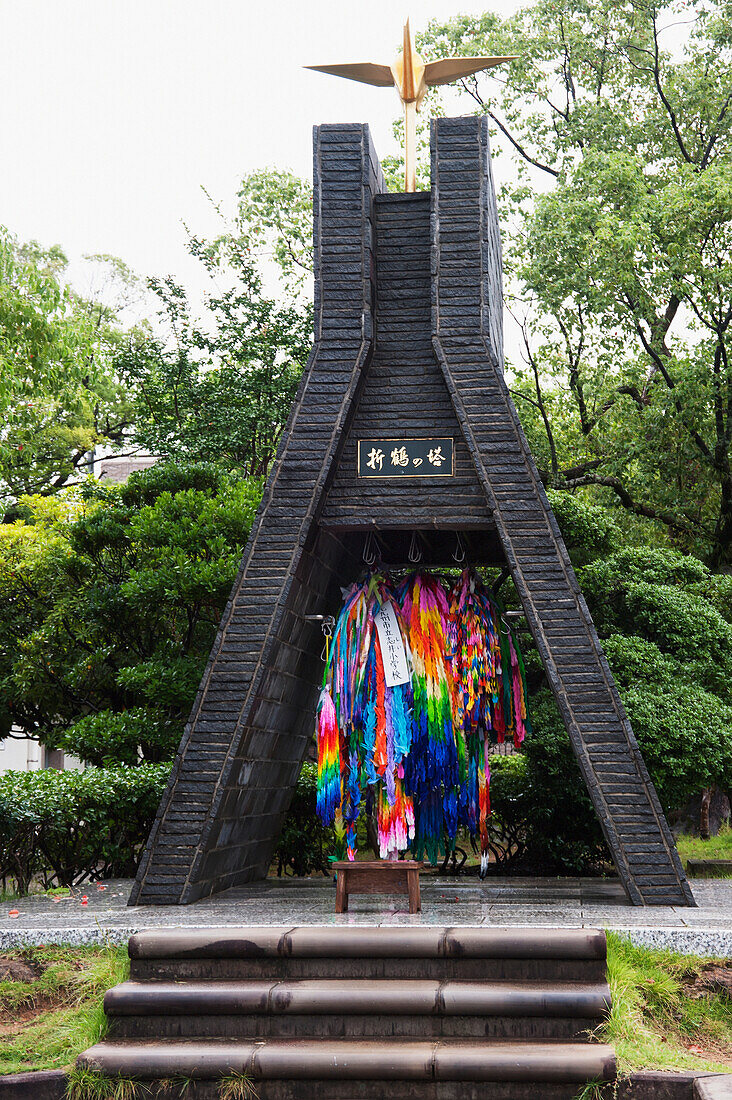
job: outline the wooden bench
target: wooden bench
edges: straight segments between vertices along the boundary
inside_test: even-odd
[[[336,896],[335,913],[342,913],[348,911],[348,899],[350,894],[392,894],[409,895],[409,913],[417,913],[421,911],[419,872],[423,866],[423,862],[410,860],[396,861],[336,861],[332,865],[336,873]]]

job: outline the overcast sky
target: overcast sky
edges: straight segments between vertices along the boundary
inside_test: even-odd
[[[183,221],[201,234],[212,229],[215,220],[200,189],[202,184],[215,198],[230,202],[242,174],[270,164],[311,175],[311,126],[322,121],[369,121],[382,157],[395,149],[390,126],[399,109],[396,93],[305,71],[302,65],[354,60],[390,60],[401,40],[401,28],[408,14],[417,31],[432,18],[485,10],[485,3],[420,0],[410,5],[399,0],[122,0],[0,0],[0,163],[0,220],[21,238],[61,244],[73,260],[85,253],[115,253],[141,274],[174,274],[186,283],[193,274],[193,261],[186,257]],[[504,16],[519,5],[514,0],[503,0],[492,8]]]

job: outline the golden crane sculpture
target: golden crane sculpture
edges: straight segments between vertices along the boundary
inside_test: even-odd
[[[421,56],[414,49],[408,19],[403,29],[403,49],[391,65],[374,63],[360,63],[304,66],[309,69],[380,87],[395,87],[404,106],[405,128],[405,192],[416,192],[416,117],[428,87],[446,84],[464,77],[515,59],[515,55],[496,57],[449,57],[425,63]]]

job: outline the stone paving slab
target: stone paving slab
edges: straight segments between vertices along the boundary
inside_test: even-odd
[[[40,943],[94,944],[125,941],[133,932],[156,927],[221,927],[250,924],[494,925],[552,927],[601,927],[624,932],[634,943],[675,949],[686,953],[732,956],[732,880],[691,880],[698,908],[678,907],[637,908],[629,905],[619,881],[603,879],[493,878],[483,881],[424,876],[422,882],[422,913],[409,915],[403,898],[370,895],[350,898],[350,912],[336,916],[334,911],[335,889],[331,879],[268,880],[236,888],[186,907],[127,907],[132,881],[118,880],[88,884],[59,900],[44,894],[5,903],[0,911],[0,950]]]

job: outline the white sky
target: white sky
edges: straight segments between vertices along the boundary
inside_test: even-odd
[[[417,31],[431,18],[486,10],[486,2],[433,0],[265,0],[0,0],[0,221],[21,238],[61,244],[73,261],[85,253],[115,253],[141,274],[173,274],[184,283],[196,282],[197,264],[186,255],[183,221],[202,235],[214,230],[215,219],[199,187],[230,204],[241,176],[255,168],[272,165],[311,175],[311,125],[324,121],[369,121],[381,157],[395,150],[390,126],[399,109],[396,93],[305,71],[302,65],[353,60],[390,60],[401,40],[401,28],[407,15]],[[517,0],[501,0],[492,7],[503,16],[519,7]]]

